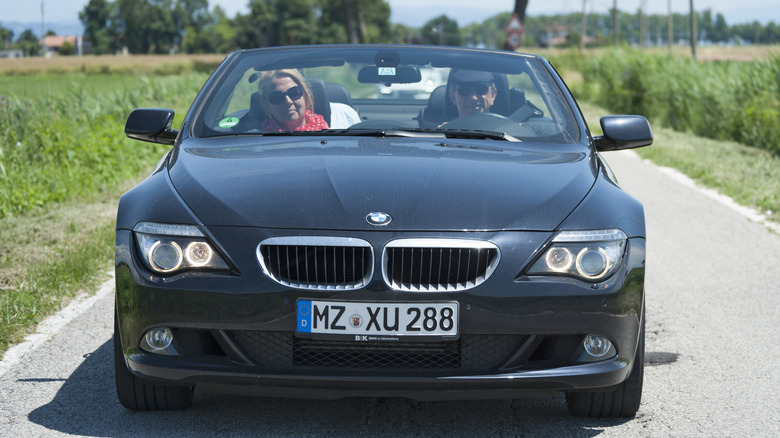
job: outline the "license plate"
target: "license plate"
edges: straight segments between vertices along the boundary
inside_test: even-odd
[[[304,300],[297,300],[297,331],[299,335],[318,337],[348,336],[357,341],[392,341],[410,337],[417,339],[428,338],[440,339],[457,337],[459,330],[459,308],[457,302],[422,302],[409,303],[387,302],[355,302]]]

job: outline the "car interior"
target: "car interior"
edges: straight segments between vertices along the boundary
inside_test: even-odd
[[[537,81],[519,69],[510,73],[493,71],[489,73],[496,88],[497,94],[489,113],[459,118],[457,109],[448,92],[454,68],[458,66],[435,67],[431,64],[398,65],[390,81],[377,73],[382,66],[359,64],[347,64],[343,62],[333,65],[298,66],[311,92],[313,100],[313,112],[322,116],[332,131],[347,131],[356,133],[360,130],[411,130],[418,132],[426,130],[448,131],[495,132],[515,140],[533,137],[535,141],[569,143],[580,140],[571,136],[570,114],[561,118],[539,90]],[[262,96],[258,88],[258,79],[263,71],[282,67],[272,64],[264,67],[251,66],[239,76],[237,72],[232,86],[227,82],[224,87],[231,90],[222,92],[223,105],[211,105],[206,111],[214,114],[196,136],[205,136],[247,134],[271,134],[262,132],[261,127],[267,116],[262,107]],[[358,122],[345,126],[332,126],[333,111],[355,110]],[[218,126],[227,117],[235,117],[239,122],[223,126]]]

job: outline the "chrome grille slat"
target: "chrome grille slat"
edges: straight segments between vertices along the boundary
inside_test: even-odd
[[[389,242],[383,250],[382,272],[385,283],[395,290],[421,292],[448,291],[462,291],[478,286],[489,278],[497,267],[500,257],[500,252],[497,246],[489,242],[476,240],[425,238],[419,239],[400,239]],[[265,274],[278,283],[290,287],[311,290],[352,290],[365,287],[373,278],[374,262],[373,249],[367,241],[352,238],[311,236],[293,236],[266,239],[257,246],[257,256]]]
[[[499,248],[490,242],[460,239],[398,239],[387,244],[383,253],[383,276],[387,284],[395,290],[424,292],[433,291],[459,291],[473,288],[487,280],[495,270],[500,257]],[[434,284],[433,278],[438,279]]]
[[[294,288],[321,290],[349,290],[362,288],[369,283],[373,275],[374,262],[372,249],[369,243],[360,239],[331,237],[307,236],[293,237],[266,238],[257,248],[257,257],[265,274],[277,283]]]

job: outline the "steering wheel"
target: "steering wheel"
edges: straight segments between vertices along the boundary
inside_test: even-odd
[[[441,127],[445,129],[478,130],[505,133],[514,137],[520,138],[534,135],[533,131],[529,128],[521,125],[509,118],[499,114],[488,112],[477,112],[456,119],[445,124]]]

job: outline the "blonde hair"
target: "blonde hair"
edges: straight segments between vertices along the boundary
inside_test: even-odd
[[[270,103],[267,99],[267,97],[274,89],[273,79],[288,77],[294,81],[302,90],[305,103],[305,108],[313,111],[314,104],[313,97],[307,82],[305,80],[300,72],[294,69],[282,69],[280,70],[264,71],[258,86],[260,91],[263,96],[262,102],[267,114]]]

